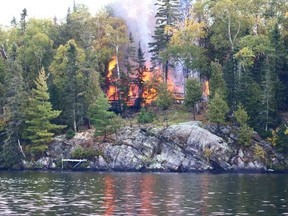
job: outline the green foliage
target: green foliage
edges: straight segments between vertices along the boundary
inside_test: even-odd
[[[153,41],[154,42],[149,43],[150,52],[152,53],[152,57],[151,60],[154,68],[155,67],[161,65],[164,70],[163,69],[164,76],[164,80],[167,81],[168,75],[168,68],[169,62],[162,59],[160,53],[166,50],[169,42],[172,36],[172,35],[165,31],[165,27],[170,27],[175,25],[179,17],[178,16],[179,1],[175,0],[167,0],[163,1],[161,0],[157,0],[156,4],[157,8],[157,12],[155,17],[156,21],[156,24],[153,36],[152,35]]]
[[[223,69],[220,63],[218,62],[211,62],[211,66],[210,64],[211,70],[211,76],[209,84],[210,84],[210,97],[213,98],[216,90],[217,90],[222,94],[225,99],[227,92],[226,84],[223,78]]]
[[[75,131],[71,129],[69,129],[66,133],[66,139],[72,139],[75,135]]]
[[[281,125],[277,131],[277,136],[276,143],[275,147],[277,151],[281,153],[288,154],[288,137],[287,132],[286,134],[287,128],[283,125]]]
[[[96,150],[92,148],[86,148],[78,147],[72,152],[71,153],[71,157],[74,159],[84,159],[91,160],[96,159],[94,158],[102,154],[99,150]]]
[[[48,146],[45,144],[35,145],[31,144],[33,145],[28,145],[25,150],[26,150],[26,151],[30,157],[30,159],[35,160],[36,160],[45,155],[45,153],[48,149]]]
[[[251,144],[251,138],[253,134],[253,129],[251,128],[246,124],[245,124],[241,126],[238,134],[239,138],[238,136],[238,142],[242,145],[246,146],[250,146]]]
[[[202,90],[201,83],[198,79],[194,78],[190,78],[188,79],[187,79],[185,87],[185,94],[184,103],[187,110],[192,110],[194,119],[195,121],[196,109],[196,104],[201,101],[202,95]]]
[[[18,140],[14,137],[10,137],[6,139],[4,143],[2,143],[0,154],[0,167],[9,168],[11,168],[16,166],[21,163],[22,156],[20,153],[17,143]]]
[[[255,149],[253,149],[254,151],[254,156],[257,160],[258,159],[262,161],[265,161],[266,157],[267,156],[265,151],[262,146],[258,145],[259,144],[255,144],[253,148]]]
[[[51,131],[64,128],[64,126],[58,125],[51,123],[51,120],[55,119],[60,115],[61,111],[56,111],[52,109],[52,105],[49,101],[50,95],[49,97],[47,82],[46,84],[47,77],[43,68],[39,73],[39,75],[35,82],[36,86],[32,91],[32,95],[29,102],[28,106],[26,110],[26,123],[25,132],[26,138],[30,140],[35,146],[34,147],[37,151],[37,145],[41,146],[46,145],[51,141],[54,134]]]
[[[236,111],[234,113],[235,118],[237,122],[238,122],[240,126],[242,126],[247,123],[247,122],[249,119],[249,117],[247,113],[243,107],[243,106],[240,105]]]
[[[239,133],[238,132],[239,140],[238,138],[239,143],[246,146],[250,146],[251,142],[251,138],[253,134],[253,129],[248,126],[247,122],[249,119],[249,117],[247,113],[241,104],[236,111],[234,113],[235,118],[237,122],[238,122],[240,126]]]
[[[92,124],[95,128],[96,129],[95,134],[97,136],[102,135],[100,136],[104,136],[104,140],[109,133],[114,133],[117,129],[119,126],[119,124],[115,124],[114,122],[116,118],[116,114],[114,112],[110,111],[109,112],[110,106],[110,105],[106,97],[103,92],[101,92],[96,100],[96,101],[91,107],[89,114],[90,119]]]
[[[155,115],[151,110],[150,112],[147,108],[143,107],[142,107],[139,113],[138,118],[138,123],[144,123],[142,124],[148,123],[152,123],[155,117]]]
[[[156,106],[163,110],[166,110],[170,108],[173,103],[173,95],[168,89],[168,88],[167,84],[163,82],[159,84],[158,89],[156,102]]]
[[[229,109],[227,104],[219,94],[216,90],[214,97],[211,99],[210,100],[208,104],[208,111],[207,116],[208,114],[208,119],[212,122],[218,123],[217,124],[219,129],[219,124],[225,122],[225,116]]]
[[[22,73],[22,69],[18,62],[13,60],[9,61],[7,71],[5,78],[5,89],[4,100],[5,106],[3,110],[4,111],[3,116],[4,122],[5,124],[4,133],[1,134],[3,140],[1,156],[5,167],[12,167],[20,162],[22,158],[20,151],[19,146],[21,142],[21,134],[24,121],[24,109],[26,102],[27,95],[24,89],[24,83]],[[17,50],[17,47],[15,46],[14,52]],[[15,53],[12,55],[16,55]]]
[[[50,70],[52,74],[53,82],[53,88],[55,92],[53,100],[57,104],[56,108],[63,111],[60,116],[62,121],[70,128],[72,128],[76,132],[81,125],[83,125],[86,104],[85,103],[85,97],[88,91],[87,86],[90,86],[87,78],[84,74],[84,62],[86,58],[85,52],[77,45],[76,41],[71,39],[64,45],[66,46],[61,45],[57,50],[57,52],[52,63],[51,62]]]

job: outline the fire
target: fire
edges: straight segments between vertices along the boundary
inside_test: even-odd
[[[111,85],[112,80],[113,70],[116,66],[117,62],[116,60],[116,56],[115,55],[109,63],[108,68],[107,78],[109,82],[109,89],[107,91],[107,96],[108,100],[118,100],[117,89],[115,86]]]
[[[203,88],[203,95],[206,97],[208,97],[210,94],[209,82],[207,79],[204,83]]]
[[[156,82],[158,82],[160,81],[160,77],[154,76],[153,75],[151,71],[146,70],[143,75],[143,81],[145,85],[143,92],[142,97],[144,100],[144,105],[148,105],[152,103],[152,102],[156,100],[157,96],[157,90],[155,87]]]
[[[122,98],[122,100],[125,100],[128,106],[134,106],[136,101],[140,96],[139,94],[143,93],[141,96],[143,99],[142,105],[148,105],[157,99],[157,87],[160,82],[163,82],[161,70],[157,70],[152,72],[147,69],[143,72],[142,79],[143,83],[142,91],[138,84],[139,80],[137,80],[137,75],[131,75],[127,82],[129,89],[128,96],[125,92],[126,98]],[[116,56],[114,56],[109,63],[108,68],[107,76],[107,80],[109,85],[107,92],[107,98],[111,101],[115,101],[119,99],[119,89],[114,85],[118,82],[117,77],[113,76],[113,71],[117,65]],[[184,98],[183,85],[180,84],[176,85],[172,77],[173,76],[168,76],[167,85],[169,91],[173,93],[174,99],[179,102],[183,101]],[[203,84],[203,97],[207,99],[210,93],[209,86],[209,82],[207,79]]]

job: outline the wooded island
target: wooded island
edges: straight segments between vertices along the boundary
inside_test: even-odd
[[[265,158],[262,147],[250,140],[256,131],[276,152],[288,157],[288,4],[286,0],[180,0],[155,0],[155,16],[151,41],[147,44],[132,34],[123,16],[119,17],[112,6],[108,6],[93,16],[85,5],[79,4],[68,10],[65,20],[28,18],[30,13],[24,8],[19,17],[13,18],[9,27],[0,29],[0,168],[20,168],[23,160],[36,160],[45,155],[54,137],[64,133],[69,140],[77,133],[94,128],[96,140],[106,141],[122,127],[142,124],[161,125],[165,127],[174,122],[197,120],[206,125],[215,125],[215,133],[221,134],[220,127],[229,125],[237,128],[237,144],[246,147],[253,147],[257,156]],[[184,81],[180,87],[175,84],[175,74],[180,72]],[[148,52],[142,51],[145,46],[150,47]],[[88,153],[82,152],[74,152],[75,157],[80,154]]]

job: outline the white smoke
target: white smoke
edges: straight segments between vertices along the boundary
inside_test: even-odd
[[[147,61],[147,63],[150,62],[151,54],[149,51],[149,47],[148,43],[153,42],[152,34],[154,34],[155,24],[155,16],[157,11],[157,7],[155,6],[156,0],[115,0],[113,4],[110,4],[114,10],[115,14],[125,20],[129,30],[132,34],[134,38],[136,47],[138,48],[139,41],[142,49],[145,54],[145,58]],[[171,67],[169,75],[173,82],[176,88],[175,91],[182,93],[184,92],[184,84],[183,67],[177,63],[172,69]],[[190,0],[181,0],[186,2]],[[182,6],[186,4],[181,3]]]
[[[150,61],[150,56],[148,44],[150,42],[152,42],[152,36],[154,32],[155,22],[155,17],[156,9],[155,4],[156,0],[147,0],[143,1],[137,0],[116,0],[112,5],[116,15],[122,18],[126,21],[128,27],[134,38],[136,47],[138,48],[139,41],[144,54],[145,52],[145,57],[147,61]]]

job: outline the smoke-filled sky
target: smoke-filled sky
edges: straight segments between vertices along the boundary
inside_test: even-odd
[[[0,25],[5,26],[9,26],[12,19],[14,16],[18,20],[20,19],[20,15],[23,9],[26,8],[28,13],[28,19],[33,17],[38,18],[54,18],[55,16],[60,20],[66,16],[68,8],[73,6],[74,0],[9,0],[1,2],[0,11]],[[116,0],[75,0],[75,3],[82,3],[88,6],[91,13],[93,15],[102,7],[107,4],[112,2]],[[125,0],[121,1],[125,3]]]

